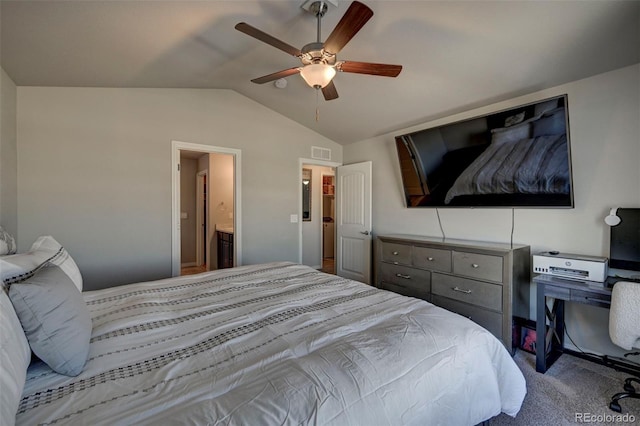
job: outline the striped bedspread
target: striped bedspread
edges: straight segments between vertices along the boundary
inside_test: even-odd
[[[445,203],[449,204],[455,196],[466,195],[493,194],[569,194],[570,177],[568,151],[566,134],[541,136],[535,138],[523,139],[516,142],[492,143],[456,180],[445,196]]]
[[[81,424],[94,425],[191,424],[259,425],[282,424],[392,425],[403,424],[476,424],[501,412],[516,415],[526,392],[524,378],[501,343],[475,323],[423,301],[405,297],[288,262],[278,262],[223,270],[83,293],[92,315],[93,327],[90,354],[83,373],[77,377],[60,376],[41,363],[31,364],[16,420],[17,424]]]

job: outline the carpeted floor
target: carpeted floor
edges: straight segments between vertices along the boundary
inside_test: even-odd
[[[577,418],[578,413],[587,413],[591,416],[603,416],[620,415],[608,408],[609,399],[614,394],[623,391],[622,386],[625,378],[629,375],[595,363],[565,354],[559,358],[545,374],[535,372],[535,355],[519,350],[513,358],[522,371],[527,382],[527,393],[522,407],[516,418],[502,414],[490,420],[490,426],[505,425],[531,426],[554,425],[573,425],[581,423],[588,423]],[[611,421],[589,422],[595,425],[640,425],[640,399],[625,399],[620,402],[622,413],[635,418],[632,423],[616,422],[614,417]]]

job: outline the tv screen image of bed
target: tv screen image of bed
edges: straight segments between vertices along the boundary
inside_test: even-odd
[[[568,102],[567,94],[466,120],[426,129],[395,137],[405,198],[407,207],[531,207],[570,208],[574,207],[573,198],[570,147]]]

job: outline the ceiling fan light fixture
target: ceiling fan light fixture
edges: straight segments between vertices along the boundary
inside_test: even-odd
[[[329,65],[321,63],[309,64],[301,68],[300,74],[307,84],[312,87],[318,89],[323,88],[328,85],[336,74],[335,68]]]

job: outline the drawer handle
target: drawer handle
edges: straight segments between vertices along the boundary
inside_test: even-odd
[[[468,294],[469,294],[473,291],[469,290],[471,289],[467,290],[461,289],[457,286],[453,288],[454,291],[463,293]]]
[[[409,275],[402,274],[400,273],[396,273],[396,276],[400,278],[406,279],[410,279],[412,277]]]
[[[435,259],[432,257],[427,257],[428,262],[429,261],[433,261]]]
[[[396,256],[400,253],[398,251],[394,251],[391,253],[395,256]]]
[[[474,263],[470,265],[473,267],[471,268],[478,268],[479,266],[480,265]]]

